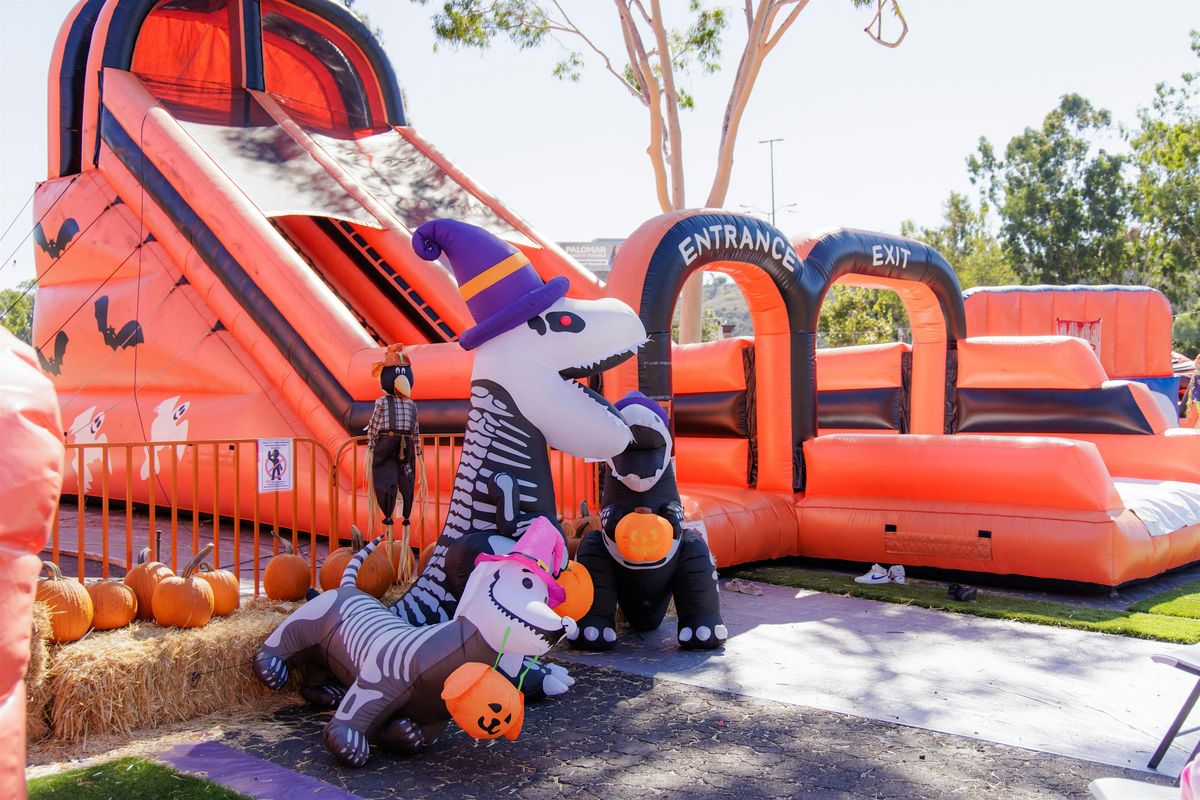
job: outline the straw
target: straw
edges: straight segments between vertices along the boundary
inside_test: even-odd
[[[199,717],[271,694],[252,673],[250,663],[256,649],[298,604],[253,598],[232,616],[215,619],[204,627],[189,629],[164,628],[149,622],[140,622],[126,628],[102,633],[94,632],[78,642],[52,648],[49,669],[43,686],[49,691],[49,715],[56,740],[79,741],[99,735],[123,734]]]

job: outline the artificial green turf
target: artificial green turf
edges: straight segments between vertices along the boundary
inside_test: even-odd
[[[1195,581],[1135,603],[1128,607],[1130,611],[1145,612],[1155,614],[1200,619],[1200,581]]]
[[[150,800],[250,800],[246,796],[218,784],[178,772],[164,765],[142,758],[129,757],[97,765],[33,779],[28,783],[28,795],[31,800]]]
[[[793,587],[978,616],[1107,633],[1182,644],[1200,643],[1200,597],[1184,595],[1171,602],[1181,607],[1190,602],[1197,611],[1195,619],[1186,614],[1159,612],[1155,601],[1174,592],[1147,600],[1155,610],[1132,607],[1126,612],[1044,601],[1013,598],[980,591],[975,600],[963,603],[949,599],[943,585],[925,585],[920,583],[867,585],[856,583],[848,576],[783,565],[764,565],[734,569],[728,574],[747,579]],[[1200,591],[1200,581],[1195,586]]]

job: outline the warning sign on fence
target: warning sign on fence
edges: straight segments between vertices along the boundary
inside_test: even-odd
[[[258,439],[257,444],[258,482],[258,493],[288,492],[293,490],[293,439]]]

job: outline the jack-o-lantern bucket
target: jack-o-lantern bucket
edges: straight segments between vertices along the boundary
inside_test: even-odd
[[[501,736],[514,740],[519,736],[523,722],[524,696],[506,677],[486,664],[469,661],[457,668],[446,680],[441,695],[452,718],[470,736],[477,739],[495,739]]]
[[[639,507],[633,512],[628,514],[617,524],[614,537],[618,550],[626,560],[632,563],[653,563],[663,558],[669,553],[673,541],[674,529],[668,520],[652,512],[651,508]]]

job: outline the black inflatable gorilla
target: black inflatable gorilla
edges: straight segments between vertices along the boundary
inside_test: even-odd
[[[678,614],[677,641],[686,649],[714,649],[722,646],[728,635],[720,614],[719,590],[714,560],[704,539],[696,531],[683,528],[684,518],[672,460],[672,442],[665,410],[640,392],[632,392],[616,404],[635,438],[625,451],[609,460],[601,501],[602,530],[587,533],[579,544],[576,558],[590,572],[595,589],[594,603],[568,642],[573,649],[599,651],[611,649],[617,642],[615,615],[618,605],[635,631],[653,630],[660,626],[672,597]],[[637,561],[620,551],[616,529],[621,520],[638,509],[648,509],[669,522],[674,532],[666,555],[651,561]]]

